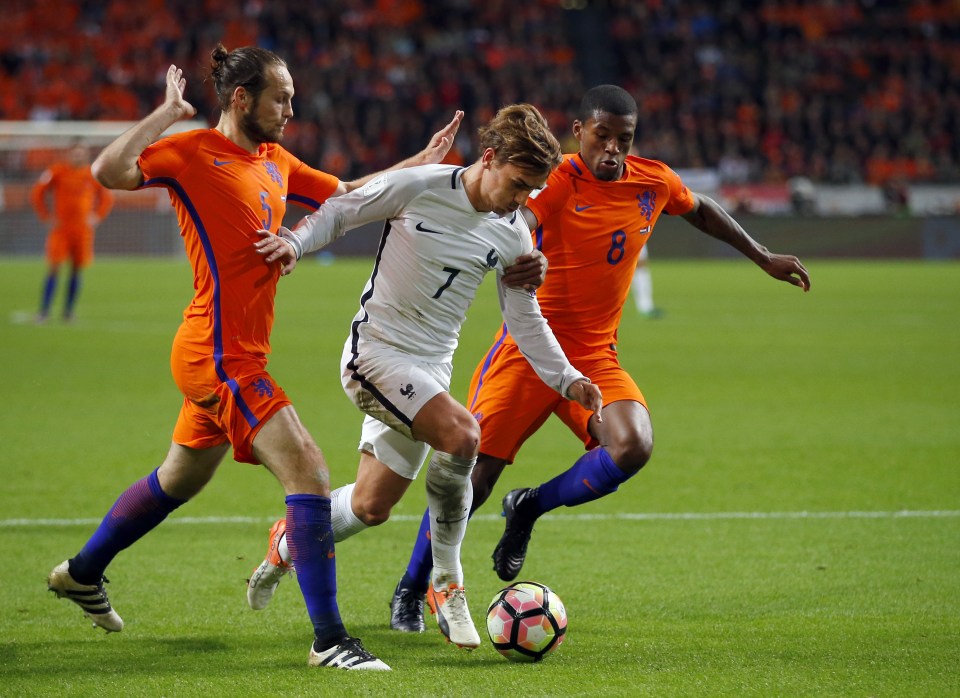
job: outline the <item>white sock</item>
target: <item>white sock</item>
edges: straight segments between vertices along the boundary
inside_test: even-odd
[[[331,516],[335,542],[340,542],[369,527],[353,513],[352,508],[352,493],[356,483],[352,483],[334,490],[331,494]],[[278,551],[283,561],[290,565],[291,559],[285,533],[281,538],[278,545]]]
[[[460,558],[460,550],[465,533],[473,496],[471,473],[476,463],[476,457],[466,458],[435,451],[428,465],[426,479],[427,500],[430,513],[430,525],[433,556],[433,585],[435,589],[445,589],[450,583],[463,586],[463,573]]]
[[[632,289],[634,297],[634,301],[638,312],[643,313],[648,313],[654,311],[652,280],[649,268],[638,266],[634,274],[632,285]]]
[[[335,542],[338,543],[369,527],[354,514],[352,507],[352,494],[356,483],[351,483],[331,491],[331,518]]]

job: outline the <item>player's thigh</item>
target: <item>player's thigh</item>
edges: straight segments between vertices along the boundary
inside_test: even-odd
[[[275,476],[284,488],[286,494],[313,494],[329,496],[329,476],[321,451],[303,425],[292,405],[288,404],[279,409],[261,424],[252,441],[252,455]]]
[[[348,344],[344,351],[341,363],[341,381],[346,394],[359,409],[413,439],[413,423],[420,410],[434,397],[449,390],[451,368],[449,364],[441,364],[419,361],[410,356],[387,347],[375,347],[365,346],[359,354],[354,354]]]
[[[422,441],[439,451],[465,457],[472,457],[478,452],[480,437],[480,429],[476,421],[467,409],[453,398],[449,393],[443,392],[435,395],[420,409],[413,421],[412,432],[415,439]]]
[[[209,353],[196,351],[175,340],[171,353],[171,369],[175,382],[185,397],[174,433],[174,442],[193,448],[205,448],[228,441],[233,445],[235,461],[254,464],[266,464],[263,458],[298,457],[302,452],[304,461],[322,459],[317,448],[298,419],[286,394],[265,369],[265,360],[258,357],[233,356],[219,364]],[[277,424],[287,425],[290,430],[289,438],[282,445],[286,449],[268,448],[265,441],[260,444],[261,455],[255,454],[253,445],[261,430],[278,412],[289,406],[294,417],[281,420]]]
[[[513,462],[522,444],[543,425],[546,420],[565,399],[541,380],[514,344],[502,344],[487,355],[476,368],[471,384],[467,405],[481,428],[481,453],[509,463]]]
[[[649,425],[649,417],[644,396],[632,377],[619,363],[613,351],[602,351],[587,355],[570,357],[571,362],[595,384],[600,388],[604,402],[603,423],[597,423],[594,414],[573,401],[566,401],[558,407],[556,414],[583,443],[588,450],[600,444],[607,445],[607,438],[613,434],[628,435],[623,429],[613,430],[605,429],[607,421],[607,410],[617,403],[632,403],[642,409],[639,413],[631,410],[631,414],[642,415],[645,419],[634,423],[634,437]],[[617,421],[615,415],[612,420]]]
[[[379,462],[395,473],[399,477],[409,481],[415,480],[430,449],[427,443],[415,439],[389,426],[376,418],[366,415],[363,421],[358,449],[361,454],[361,467],[364,459],[364,454],[370,454]],[[358,469],[358,479],[360,474]]]
[[[88,267],[92,264],[94,256],[94,235],[92,230],[90,231],[84,231],[76,234],[72,241],[70,254],[73,266],[78,269],[82,269]]]
[[[592,425],[592,430],[603,445],[609,449],[636,452],[645,452],[648,459],[653,443],[653,431],[652,422],[647,408],[642,404],[634,400],[623,399],[612,403],[604,407],[602,424]]]
[[[64,233],[55,228],[48,236],[45,242],[45,251],[46,259],[49,265],[54,266],[61,264],[70,257],[70,244],[69,239]]]

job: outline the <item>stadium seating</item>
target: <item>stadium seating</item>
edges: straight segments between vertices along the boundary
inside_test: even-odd
[[[5,12],[6,30],[0,42],[0,119],[137,119],[157,104],[164,69],[174,61],[189,75],[188,97],[210,121],[218,111],[203,77],[213,43],[220,39],[230,48],[253,42],[277,51],[289,61],[297,89],[296,114],[285,143],[309,162],[346,178],[382,168],[415,151],[457,107],[469,115],[451,158],[471,157],[471,136],[498,105],[529,100],[543,109],[559,134],[564,134],[584,86],[615,81],[633,91],[641,105],[640,151],[680,168],[715,167],[726,182],[782,183],[799,174],[825,183],[960,182],[960,93],[953,78],[960,44],[960,20],[955,3],[932,0],[864,3],[853,0],[738,0],[726,3],[539,0],[518,3],[505,0],[333,0],[321,3],[275,0],[269,3],[236,3],[225,0],[80,3],[76,0],[41,0],[15,4]]]

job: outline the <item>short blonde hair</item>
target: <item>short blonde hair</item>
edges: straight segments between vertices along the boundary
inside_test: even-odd
[[[549,174],[560,162],[562,158],[561,145],[550,131],[546,120],[536,108],[529,104],[516,104],[501,108],[490,122],[479,130],[480,146],[481,152],[491,147],[496,153],[494,161],[500,163],[509,163],[529,172],[540,175]]]

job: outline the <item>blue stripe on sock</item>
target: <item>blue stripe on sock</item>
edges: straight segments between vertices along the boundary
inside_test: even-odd
[[[70,573],[79,583],[94,584],[101,578],[106,568],[118,553],[131,545],[162,522],[168,514],[185,502],[172,497],[163,492],[158,479],[158,471],[154,470],[150,475],[136,482],[122,493],[78,555],[70,560]]]
[[[340,616],[337,601],[337,592],[334,535],[331,520],[331,501],[329,497],[307,494],[287,495],[286,535],[288,547],[311,622],[314,626],[317,648],[323,649],[337,643],[347,635]]]

